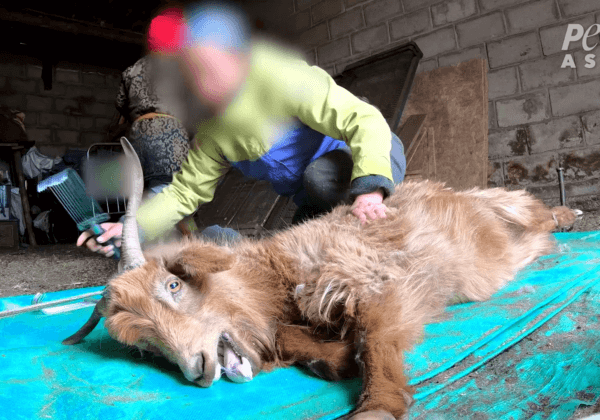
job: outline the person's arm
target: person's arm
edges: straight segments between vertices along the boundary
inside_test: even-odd
[[[195,140],[188,154],[186,161],[182,164],[180,172],[174,175],[172,183],[155,196],[144,203],[137,212],[136,218],[144,240],[150,241],[165,233],[183,218],[195,212],[199,205],[209,202],[213,199],[215,189],[219,180],[228,169],[228,165],[216,149],[212,141],[205,143],[200,146],[198,140]]]
[[[380,191],[382,198],[389,196],[394,190],[390,159],[391,141],[391,131],[385,119],[379,110],[336,84],[332,77],[320,68],[306,65],[304,71],[297,77],[305,88],[303,95],[292,96],[292,107],[296,108],[297,115],[303,123],[318,131],[331,137],[343,140],[351,147],[354,163],[352,177],[351,194],[352,198]]]

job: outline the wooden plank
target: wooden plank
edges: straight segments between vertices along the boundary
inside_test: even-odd
[[[412,144],[419,134],[424,122],[426,118],[426,114],[410,115],[406,120],[401,126],[397,133],[396,133],[400,138],[405,146],[407,152],[412,148]]]
[[[406,121],[411,116],[427,113],[427,118],[423,125],[427,130],[427,138],[422,140],[420,146],[415,145],[418,149],[407,168],[411,171],[421,169],[427,178],[445,182],[449,186],[458,190],[476,187],[487,187],[488,157],[488,141],[487,62],[481,59],[475,59],[455,66],[445,67],[418,74],[415,79],[411,95],[404,112]]]

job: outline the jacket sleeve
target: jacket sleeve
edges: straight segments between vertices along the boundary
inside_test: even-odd
[[[214,146],[214,142],[208,141],[200,144],[196,138],[186,160],[182,165],[180,172],[174,175],[173,182],[158,194],[147,201],[139,208],[136,217],[143,241],[150,241],[165,233],[184,217],[195,212],[199,205],[209,202],[213,199],[215,190],[219,180],[230,168]]]
[[[294,102],[291,106],[296,109],[296,114],[303,123],[320,132],[331,137],[345,141],[351,149],[354,162],[352,180],[362,177],[374,175],[387,178],[393,186],[390,157],[391,145],[391,131],[385,119],[379,110],[373,106],[361,100],[347,90],[337,85],[331,76],[322,69],[304,63],[303,69],[297,69],[295,78],[298,86],[302,86],[302,91],[290,96]]]

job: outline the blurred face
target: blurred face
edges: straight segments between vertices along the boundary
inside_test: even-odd
[[[200,101],[215,112],[223,112],[241,86],[247,73],[248,61],[246,56],[242,53],[229,52],[210,45],[197,45],[184,50],[180,57],[180,64],[187,80],[195,94],[199,97]]]

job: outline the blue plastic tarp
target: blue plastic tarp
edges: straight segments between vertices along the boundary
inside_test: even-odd
[[[580,404],[593,404],[600,394],[600,362],[596,357],[600,349],[600,328],[590,328],[598,322],[600,284],[600,232],[557,234],[557,253],[542,258],[518,274],[517,279],[486,302],[460,304],[449,308],[443,321],[426,326],[423,341],[406,354],[407,372],[417,392],[410,418],[488,418],[519,419],[538,418],[567,419]],[[208,389],[199,388],[186,380],[178,368],[161,359],[135,357],[132,351],[110,338],[102,324],[79,345],[65,346],[60,342],[80,327],[90,315],[91,307],[61,314],[49,315],[38,312],[0,319],[0,419],[151,419],[176,418],[245,419],[333,419],[350,411],[361,390],[361,379],[332,383],[314,377],[299,368],[287,368],[261,373],[248,384],[235,384],[224,378]],[[19,296],[0,299],[0,310],[29,305],[33,296]],[[103,289],[93,288],[49,293],[46,301]]]

